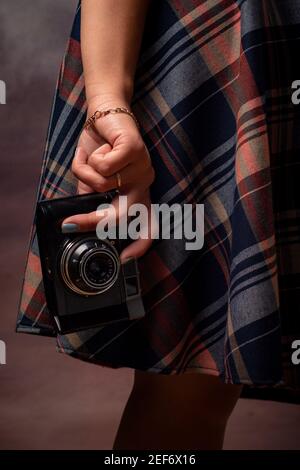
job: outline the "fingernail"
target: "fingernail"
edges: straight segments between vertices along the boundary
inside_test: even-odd
[[[77,224],[71,223],[67,223],[62,225],[62,233],[68,233],[77,232],[79,230],[79,226]]]
[[[93,153],[96,154],[100,154],[98,153],[103,154],[104,153],[101,145],[100,148],[99,146],[96,150],[95,149]]]
[[[97,212],[97,216],[101,217],[102,218],[109,215],[107,210],[100,210],[98,211]]]
[[[103,144],[98,147],[95,151],[95,153],[102,152],[103,152],[103,149],[105,153],[105,151],[104,149],[106,148],[110,150],[112,148],[110,144],[107,142]]]

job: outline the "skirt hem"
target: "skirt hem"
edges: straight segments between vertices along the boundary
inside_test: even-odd
[[[153,367],[146,369],[132,365],[109,363],[109,361],[102,361],[98,359],[93,359],[90,354],[86,354],[82,352],[79,353],[73,349],[57,346],[56,348],[57,352],[62,353],[77,359],[104,367],[116,369],[121,368],[127,368],[145,371],[148,372],[159,373],[169,375],[174,375],[197,372],[209,375],[218,376],[225,384],[239,385],[243,385],[255,387],[255,386],[259,387],[279,387],[285,384],[280,380],[265,379],[253,382],[247,378],[239,378],[239,381],[232,380],[228,377],[225,377],[225,374],[216,369],[199,366],[189,366],[183,369],[185,370],[175,368],[165,367]]]

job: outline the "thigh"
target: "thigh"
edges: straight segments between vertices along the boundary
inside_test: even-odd
[[[135,370],[133,388],[123,414],[114,445],[114,449],[187,449],[210,450],[222,448],[227,421],[241,392],[241,385],[226,385],[217,377],[199,373],[187,373],[176,375],[166,375]]]
[[[169,375],[145,372],[135,369],[133,390],[137,396],[139,396],[144,403],[148,400],[152,401],[157,401],[159,407],[171,410],[176,409],[178,413],[193,415],[197,419],[214,421],[226,421],[230,415],[241,393],[242,385],[228,384],[224,384],[219,377],[198,372],[192,373],[175,374]]]

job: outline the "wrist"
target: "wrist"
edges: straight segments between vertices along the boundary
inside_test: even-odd
[[[133,90],[132,88],[126,88],[121,89],[119,86],[116,90],[111,88],[107,89],[102,85],[95,85],[86,89],[86,95],[88,112],[89,114],[94,112],[98,109],[102,109],[110,107],[125,107],[129,108],[130,106]]]

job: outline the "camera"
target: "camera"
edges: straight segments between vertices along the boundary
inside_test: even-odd
[[[60,198],[41,200],[37,202],[36,217],[36,227],[47,307],[53,319],[58,334],[66,334],[90,328],[98,327],[115,322],[142,318],[145,314],[141,293],[138,265],[136,258],[129,258],[125,263],[121,263],[119,255],[124,248],[131,241],[117,238],[98,239],[96,232],[62,233],[61,226],[63,220],[72,215],[86,213],[94,211],[102,204],[106,204],[111,202],[116,193],[112,191],[105,193],[93,193]]]

